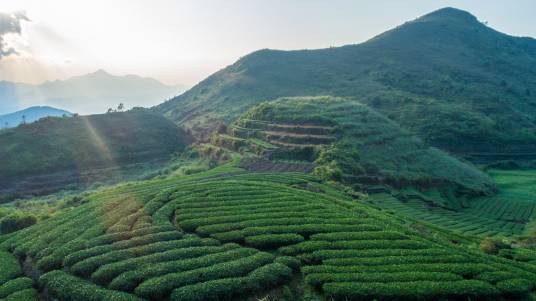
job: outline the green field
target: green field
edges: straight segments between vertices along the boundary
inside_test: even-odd
[[[250,296],[260,297],[273,294],[282,286],[293,284],[296,290],[330,300],[386,298],[494,298],[525,295],[536,283],[536,268],[455,246],[446,237],[422,234],[411,229],[404,221],[353,200],[338,190],[309,175],[301,173],[253,173],[242,170],[233,163],[196,175],[132,184],[90,195],[87,202],[69,211],[55,216],[37,225],[0,238],[3,259],[10,268],[0,272],[7,281],[22,276],[16,258],[28,260],[42,275],[33,282],[26,278],[8,294],[35,294],[30,287],[43,287],[50,296],[61,300],[233,300]],[[0,286],[1,292],[7,284]]]
[[[359,190],[374,184],[385,184],[401,189],[407,187],[423,187],[436,191],[438,196],[431,201],[438,205],[456,209],[462,206],[458,198],[447,196],[454,194],[473,196],[492,193],[495,185],[488,176],[470,164],[460,161],[444,152],[428,146],[412,134],[403,130],[396,124],[355,99],[324,96],[322,97],[302,97],[282,98],[256,106],[232,123],[227,135],[220,134],[216,140],[223,146],[237,149],[248,149],[260,155],[274,159],[282,158],[315,161],[316,166],[315,173],[323,179],[342,182]],[[278,148],[263,146],[258,140]]]
[[[466,208],[455,210],[450,210],[440,207],[430,206],[418,199],[411,199],[402,201],[390,195],[384,194],[371,195],[372,202],[377,205],[449,229],[468,235],[485,236],[503,235],[507,236],[524,234],[527,227],[536,217],[536,170],[489,170],[489,174],[497,184],[499,191],[495,196],[477,198],[465,202]]]

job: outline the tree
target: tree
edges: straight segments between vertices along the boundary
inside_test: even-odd
[[[26,115],[22,115],[22,124],[26,124]]]
[[[122,112],[124,108],[124,104],[122,103],[120,103],[117,108],[118,113],[119,112]]]
[[[108,108],[107,112],[105,113],[112,113],[113,111],[113,109],[112,108]]]

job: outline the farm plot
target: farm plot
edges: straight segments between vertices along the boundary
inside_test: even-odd
[[[226,168],[204,174],[170,180],[151,181],[93,194],[88,203],[7,237],[0,237],[0,248],[10,260],[29,258],[43,274],[38,282],[53,298],[64,300],[232,300],[251,297],[288,282],[301,272],[307,284],[318,293],[337,300],[414,298],[417,293],[423,298],[478,298],[507,297],[513,299],[527,294],[536,283],[535,269],[512,261],[470,252],[440,240],[432,240],[414,232],[392,217],[361,203],[353,201],[334,189],[303,173],[252,173]],[[10,278],[20,277],[16,270]]]
[[[480,197],[466,202],[468,207],[455,210],[447,210],[441,207],[428,206],[424,203],[415,199],[410,199],[403,202],[387,194],[378,194],[370,196],[375,204],[418,219],[427,221],[442,227],[468,235],[478,236],[513,235],[522,235],[526,227],[536,216],[536,173],[532,171],[507,171],[493,170],[489,173],[497,183],[500,190],[498,194],[490,197]]]
[[[185,233],[173,225],[166,203],[170,194],[160,193],[170,186],[168,181],[155,182],[94,195],[88,203],[66,213],[42,223],[38,227],[28,228],[0,241],[0,248],[17,264],[16,256],[22,259],[29,257],[44,274],[39,281],[52,297],[62,300],[158,300],[169,298],[176,300],[204,300],[230,298],[264,290],[288,280],[293,270],[273,254],[231,243],[224,244],[212,238],[204,238],[197,235]],[[198,180],[194,177],[184,181],[175,181],[173,186],[186,193],[197,191]],[[16,277],[21,273],[19,268],[9,277]]]
[[[469,253],[428,240],[374,213],[364,206],[333,199],[328,196],[266,182],[259,173],[241,177],[239,182],[227,178],[217,183],[203,183],[199,194],[183,196],[172,195],[169,204],[175,208],[174,218],[178,226],[185,231],[216,239],[222,242],[232,242],[263,250],[275,250],[278,254],[299,259],[307,283],[325,294],[327,298],[364,300],[390,298],[394,299],[409,298],[435,299],[440,298],[491,298],[503,295],[513,296],[533,285],[535,275],[521,266],[510,266],[483,255]]]

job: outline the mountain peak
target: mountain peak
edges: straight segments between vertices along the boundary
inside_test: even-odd
[[[98,70],[94,72],[89,74],[89,75],[102,76],[110,76],[112,75],[103,69],[98,69]]]
[[[463,10],[451,7],[445,7],[432,12],[425,15],[417,19],[417,21],[431,21],[436,20],[434,21],[441,20],[447,21],[470,22],[478,22],[478,20],[475,16],[468,12]]]

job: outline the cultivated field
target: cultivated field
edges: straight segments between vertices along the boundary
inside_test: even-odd
[[[0,291],[7,287],[6,297],[15,294],[35,294],[31,287],[41,287],[52,297],[63,300],[231,300],[268,294],[281,287],[298,281],[300,289],[323,298],[341,300],[421,298],[517,298],[529,292],[536,283],[536,268],[459,247],[440,237],[419,234],[398,219],[349,198],[337,190],[304,173],[253,173],[228,165],[194,176],[145,182],[98,193],[90,196],[90,201],[79,207],[9,236],[0,237],[1,255],[11,268],[2,270],[2,281],[21,277],[19,261],[24,262],[34,280],[22,277],[18,286],[2,285]]]

